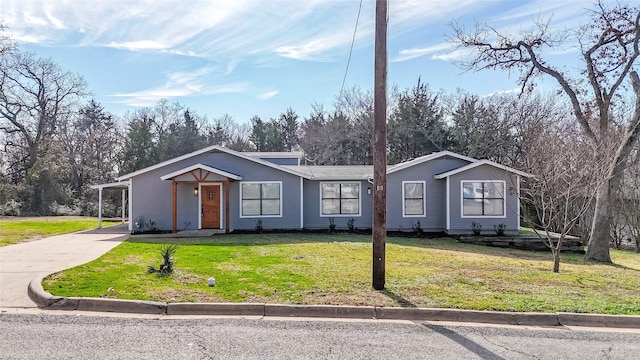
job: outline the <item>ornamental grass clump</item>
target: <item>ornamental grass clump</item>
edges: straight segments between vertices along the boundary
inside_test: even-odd
[[[174,244],[165,244],[161,246],[159,251],[161,255],[162,261],[159,268],[155,268],[153,265],[149,265],[147,272],[150,274],[155,273],[162,275],[171,275],[174,270],[175,259],[175,255],[178,249],[178,246]]]

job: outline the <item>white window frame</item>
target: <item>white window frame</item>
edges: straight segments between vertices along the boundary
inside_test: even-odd
[[[241,181],[239,184],[239,212],[240,218],[279,218],[283,217],[283,203],[282,196],[283,198],[282,185],[282,181]],[[278,184],[279,188],[279,215],[243,215],[243,184]]]
[[[426,217],[426,181],[422,180],[423,181],[402,181],[402,216],[406,218],[415,218],[419,217],[422,218]],[[405,201],[407,200],[405,194],[405,184],[422,184],[422,208],[423,214],[406,214],[406,206]]]
[[[506,181],[502,180],[460,180],[460,210],[461,218],[506,218],[506,201],[507,203],[506,194]],[[498,216],[494,215],[464,215],[464,183],[475,183],[473,182],[492,183],[501,183],[503,190],[502,196],[503,204],[503,215]]]
[[[362,181],[348,181],[324,181],[319,183],[319,209],[320,217],[361,217],[362,211]],[[346,184],[349,183],[358,183],[358,214],[323,214],[323,203],[322,184]]]

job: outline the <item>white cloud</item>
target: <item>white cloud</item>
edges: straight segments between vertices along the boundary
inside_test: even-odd
[[[431,58],[435,60],[448,61],[452,62],[459,61],[470,58],[473,54],[474,49],[461,48],[463,49],[455,49],[451,51],[445,53],[439,54],[434,54]]]
[[[50,24],[56,29],[64,29],[65,27],[64,23],[53,15],[51,13],[47,12],[46,15],[47,19],[48,19]]]
[[[24,22],[26,25],[35,26],[41,26],[43,27],[48,25],[49,23],[47,20],[41,17],[33,15],[27,11],[23,11],[22,14],[22,18]]]
[[[280,46],[275,49],[275,53],[280,56],[297,60],[302,60],[325,61],[329,58],[320,55],[334,46],[330,39],[315,39],[317,40],[312,40],[304,44],[295,46]]]
[[[500,90],[485,94],[480,96],[482,98],[487,98],[498,95],[518,94],[521,93],[522,88],[518,87],[517,88],[513,88],[504,90]]]
[[[257,97],[262,100],[266,100],[272,98],[280,93],[276,90],[272,90],[274,91],[270,91],[259,94]]]
[[[215,86],[211,86],[207,85],[207,76],[213,72],[214,68],[206,67],[190,72],[175,72],[167,74],[167,81],[162,85],[157,87],[134,92],[115,94],[110,96],[123,99],[115,102],[133,106],[151,106],[161,99],[170,99],[198,95],[208,95],[224,93],[234,93],[246,91],[247,85],[243,83],[228,84]]]
[[[46,39],[43,37],[34,36],[21,33],[15,33],[11,34],[11,40],[13,41],[25,43],[31,43],[35,44],[44,42]]]
[[[391,28],[397,27],[402,28],[411,28],[417,25],[421,26],[428,22],[435,22],[442,23],[444,19],[449,19],[463,11],[469,11],[473,9],[475,5],[483,5],[487,0],[459,0],[455,1],[447,0],[432,0],[428,1],[422,0],[405,0],[403,1],[391,2],[389,12],[390,31],[395,31]]]
[[[120,43],[112,42],[106,45],[108,47],[120,49],[125,49],[130,51],[153,50],[157,50],[166,49],[167,46],[163,44],[150,40],[143,40],[141,41],[124,42]]]
[[[394,62],[398,62],[408,60],[430,54],[435,53],[439,53],[451,49],[452,47],[451,45],[446,43],[436,45],[422,48],[413,48],[409,49],[401,50],[397,56],[390,61]]]

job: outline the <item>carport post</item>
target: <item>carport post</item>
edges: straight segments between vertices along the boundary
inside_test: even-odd
[[[98,188],[99,192],[99,196],[98,213],[98,228],[102,228],[102,196],[103,188],[101,187]]]
[[[126,190],[124,189],[123,188],[121,193],[122,195],[122,223],[125,223],[125,214],[126,216],[125,209],[125,196]]]

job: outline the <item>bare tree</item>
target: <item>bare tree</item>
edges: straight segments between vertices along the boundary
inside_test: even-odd
[[[9,40],[11,40],[10,36],[6,34],[6,28],[4,25],[0,24],[0,57],[6,54],[15,49],[15,45]]]
[[[5,151],[17,148],[24,151],[24,163],[16,165],[22,169],[25,179],[28,170],[36,163],[39,153],[54,134],[59,123],[63,117],[69,117],[73,109],[71,105],[87,94],[85,81],[80,75],[65,71],[49,59],[38,58],[34,55],[15,51],[0,58],[0,130],[9,135],[17,135],[17,140],[6,142]]]
[[[531,88],[536,76],[547,76],[555,80],[570,101],[574,116],[598,161],[608,165],[606,180],[597,189],[596,202],[586,258],[601,262],[611,262],[609,247],[611,217],[610,206],[613,193],[619,189],[623,171],[640,132],[640,79],[633,67],[640,54],[638,43],[640,39],[640,13],[639,9],[618,4],[608,9],[603,0],[599,0],[591,11],[589,23],[578,30],[553,31],[547,22],[537,22],[533,30],[516,36],[501,33],[488,25],[477,25],[474,31],[467,33],[463,27],[453,24],[454,41],[459,47],[475,50],[469,60],[460,63],[463,68],[471,70],[494,69],[509,71],[519,71],[521,75],[519,82],[523,91]],[[615,115],[615,101],[624,90],[624,81],[630,79],[636,100],[635,111],[628,121],[625,133],[619,142],[613,144],[611,133]],[[576,75],[564,71],[562,67],[549,64],[543,57],[545,49],[561,48],[570,39],[578,42],[584,68]],[[618,148],[611,157],[606,157],[611,146]]]
[[[564,241],[570,234],[582,216],[588,211],[592,204],[598,187],[604,178],[602,167],[596,163],[596,158],[586,142],[576,131],[566,124],[558,126],[549,125],[526,144],[525,169],[535,177],[525,179],[522,190],[523,201],[535,209],[535,216],[526,220],[542,230],[542,236],[553,255],[553,272],[559,272],[560,262],[560,253]]]
[[[116,162],[116,156],[118,152],[119,134],[119,127],[112,114],[108,113],[96,100],[92,100],[80,108],[72,119],[61,122],[57,132],[56,137],[67,159],[70,173],[68,182],[72,189],[79,194],[85,191],[96,192],[89,189],[88,185],[111,180],[115,174]]]
[[[207,137],[207,141],[208,145],[221,145],[233,150],[240,151],[250,151],[254,150],[253,146],[249,140],[249,136],[251,135],[252,127],[248,124],[239,124],[230,114],[224,114],[219,117],[215,118],[204,126],[204,132]]]

